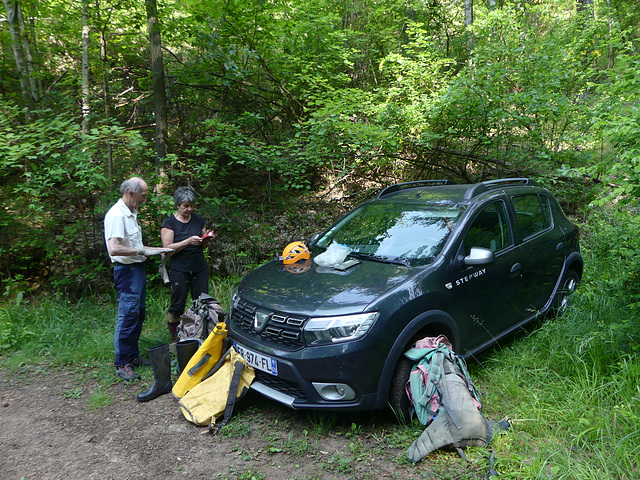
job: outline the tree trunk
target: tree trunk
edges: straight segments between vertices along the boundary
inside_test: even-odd
[[[106,34],[109,22],[110,14],[108,14],[106,22],[102,17],[101,12],[102,10],[100,0],[95,0],[96,21],[94,25],[98,25],[100,42],[100,59],[102,83],[102,94],[104,119],[108,124],[111,113],[111,100],[109,84],[110,79],[108,63],[107,38]],[[107,139],[106,150],[106,159],[108,178],[112,179],[113,171],[113,150],[111,141]]]
[[[81,82],[82,100],[82,130],[84,134],[88,131],[89,117],[91,112],[90,105],[90,83],[89,74],[90,70],[89,59],[89,38],[90,28],[88,24],[87,7],[87,0],[83,0],[82,3],[82,78]]]
[[[472,25],[474,20],[473,15],[473,0],[464,0],[465,18],[465,27],[468,27]]]
[[[166,100],[165,81],[159,24],[157,16],[157,5],[156,0],[145,0],[149,34],[153,79],[153,91],[155,102],[155,144],[156,148],[158,173],[162,175],[162,164],[167,152],[167,113]]]
[[[593,0],[576,0],[576,7],[578,12],[583,12],[589,10],[587,9],[591,9],[590,17],[591,15],[593,18]]]
[[[465,20],[465,27],[467,28],[471,26],[474,22],[473,7],[473,0],[464,0]],[[467,48],[470,53],[473,48],[473,37],[469,32],[469,38],[467,44]]]
[[[19,14],[20,6],[18,2],[12,2],[8,0],[3,0],[7,15],[7,20],[12,41],[12,48],[17,69],[20,83],[21,94],[24,102],[27,107],[27,121],[29,118],[29,112],[33,107],[35,100],[31,93],[29,86],[29,75],[25,58],[24,49],[24,43],[21,37],[21,30],[19,26],[19,18],[22,18]]]
[[[576,7],[578,22],[579,26],[581,30],[586,30],[595,20],[593,4],[593,0],[576,0]],[[590,51],[589,54],[585,54],[585,60],[582,62],[586,65],[590,58]]]
[[[28,74],[27,76],[29,84],[30,92],[34,102],[38,102],[40,98],[40,89],[38,85],[39,82],[36,79],[36,71],[37,71],[31,50],[29,39],[21,8],[17,8],[17,15],[18,25],[20,32],[20,36],[22,43],[22,47],[26,63],[26,70]],[[15,5],[19,5],[17,1]]]

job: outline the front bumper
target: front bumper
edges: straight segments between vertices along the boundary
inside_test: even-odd
[[[371,410],[383,407],[386,403],[386,399],[381,399],[379,393],[379,381],[386,358],[372,335],[352,342],[326,346],[304,347],[295,351],[287,351],[265,346],[232,329],[229,335],[233,342],[276,361],[278,366],[277,376],[258,369],[255,370],[256,376],[251,388],[269,398],[295,409],[323,409],[351,411],[356,410]]]

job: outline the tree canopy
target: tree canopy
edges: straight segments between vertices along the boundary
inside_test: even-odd
[[[215,260],[219,272],[234,272],[238,258],[258,261],[288,235],[310,234],[315,225],[310,215],[303,216],[290,206],[342,198],[349,205],[381,187],[400,180],[444,178],[467,182],[506,176],[530,176],[556,189],[570,213],[608,193],[633,203],[640,192],[639,34],[640,13],[629,0],[448,2],[297,0],[293,2],[255,0],[134,2],[130,0],[71,1],[5,0],[0,21],[0,193],[4,207],[0,212],[0,275],[7,278],[52,279],[59,284],[87,285],[100,276],[105,260],[101,220],[121,180],[137,173],[149,180],[156,193],[142,213],[148,235],[156,239],[157,221],[173,209],[170,195],[176,186],[191,184],[201,197],[201,209],[229,240],[224,248],[237,260]],[[165,95],[166,120],[160,112],[157,100]],[[163,64],[159,83],[158,54]]]

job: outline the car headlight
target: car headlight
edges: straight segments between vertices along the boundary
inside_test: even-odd
[[[378,312],[366,313],[342,316],[311,318],[306,324],[304,328],[304,333],[306,341],[308,345],[323,345],[355,340],[365,335],[370,329],[379,316]]]

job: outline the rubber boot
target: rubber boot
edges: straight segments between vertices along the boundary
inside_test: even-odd
[[[151,387],[147,390],[137,394],[137,399],[140,403],[152,400],[164,394],[171,392],[172,388],[171,373],[171,361],[169,348],[169,344],[164,344],[154,347],[148,350],[149,355],[154,375],[154,381]]]
[[[186,366],[191,358],[199,348],[201,344],[198,340],[194,339],[186,339],[180,341],[176,343],[176,353],[178,365],[178,373],[180,374]]]

